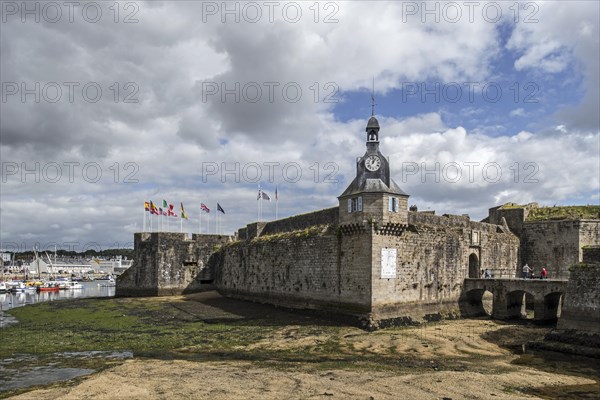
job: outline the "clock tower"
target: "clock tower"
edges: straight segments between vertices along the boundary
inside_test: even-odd
[[[371,116],[366,127],[366,152],[362,157],[357,159],[356,168],[356,177],[343,193],[338,197],[339,201],[340,224],[355,223],[361,223],[367,221],[382,223],[407,223],[407,211],[408,195],[391,179],[389,161],[379,150],[379,134],[380,128],[379,123],[375,116]]]

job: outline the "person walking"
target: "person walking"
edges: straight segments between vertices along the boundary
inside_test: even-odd
[[[541,279],[547,279],[548,272],[547,271],[545,267],[543,267],[541,271],[541,275],[540,273]]]
[[[523,267],[522,271],[523,275],[523,279],[528,279],[530,276],[530,272],[531,274],[532,270],[528,265],[527,262]]]

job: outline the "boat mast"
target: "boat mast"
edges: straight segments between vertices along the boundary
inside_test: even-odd
[[[37,269],[38,277],[38,281],[41,277],[40,270],[39,256],[35,245],[33,248],[34,256],[35,254],[35,260]]]

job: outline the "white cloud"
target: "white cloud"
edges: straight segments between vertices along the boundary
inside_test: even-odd
[[[567,107],[557,113],[558,118],[563,119],[575,128],[598,130],[600,126],[600,118],[598,112],[600,105],[600,62],[599,58],[600,34],[598,19],[600,12],[600,4],[596,2],[581,1],[573,2],[536,2],[540,11],[536,16],[538,23],[517,23],[506,47],[521,54],[515,61],[515,69],[520,70],[528,69],[552,73],[564,72],[569,66],[584,75],[583,88],[585,93],[581,103],[575,107]]]
[[[523,117],[527,115],[524,109],[522,108],[518,108],[513,110],[509,113],[510,116],[515,117]]]

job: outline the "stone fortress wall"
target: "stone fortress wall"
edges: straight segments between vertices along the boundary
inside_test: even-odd
[[[595,246],[584,246],[583,251],[583,257],[582,262],[572,266],[570,275],[564,297],[561,314],[555,330],[548,334],[546,337],[551,349],[553,341],[567,346],[560,346],[561,351],[566,351],[578,354],[590,355],[600,358],[600,245]]]
[[[504,219],[511,231],[520,238],[520,256],[519,267],[526,263],[538,274],[543,266],[549,271],[549,278],[562,279],[568,279],[571,266],[582,261],[584,247],[600,243],[600,207],[596,206],[582,207],[590,210],[592,218],[581,218],[576,215],[560,217],[549,217],[545,219],[530,218],[540,209],[536,202],[521,206],[509,203],[509,204],[490,209],[487,221],[493,224],[502,224]],[[568,211],[569,207],[548,207],[558,211],[562,208]],[[576,209],[579,207],[570,207]]]
[[[238,236],[240,240],[222,246],[211,260],[215,274],[215,286],[226,295],[290,307],[309,308],[339,312],[371,320],[388,319],[421,320],[432,314],[439,314],[440,304],[447,312],[458,312],[462,283],[469,273],[469,258],[477,258],[477,278],[481,267],[489,268],[500,274],[512,274],[516,267],[518,251],[518,239],[505,228],[471,220],[464,216],[437,216],[427,213],[409,212],[407,227],[391,229],[366,221],[361,224],[339,225],[331,212],[334,208],[291,218],[264,224],[260,236],[245,236],[243,230]],[[392,278],[381,278],[381,249],[396,249],[397,265],[396,276]],[[245,232],[254,231],[254,227],[248,226]],[[293,229],[285,232],[283,226]]]
[[[479,278],[481,269],[488,269],[497,277],[512,277],[518,258],[518,238],[502,227],[479,222],[471,221],[468,216],[448,215],[438,216],[428,213],[408,212],[409,229],[399,235],[379,234],[374,235],[372,277],[373,294],[372,311],[376,314],[374,319],[390,319],[407,316],[417,320],[438,318],[438,314],[458,314],[458,304],[462,291],[464,280],[470,277]],[[385,248],[397,249],[398,256],[397,277],[393,279],[380,279],[381,251]]]
[[[202,290],[211,286],[214,276],[214,271],[209,267],[208,262],[210,255],[221,245],[230,242],[232,238],[221,235],[199,235],[193,234],[191,238],[185,233],[156,232],[152,233],[145,232],[134,234],[134,264],[117,279],[116,297],[133,296],[153,296],[172,295]]]

